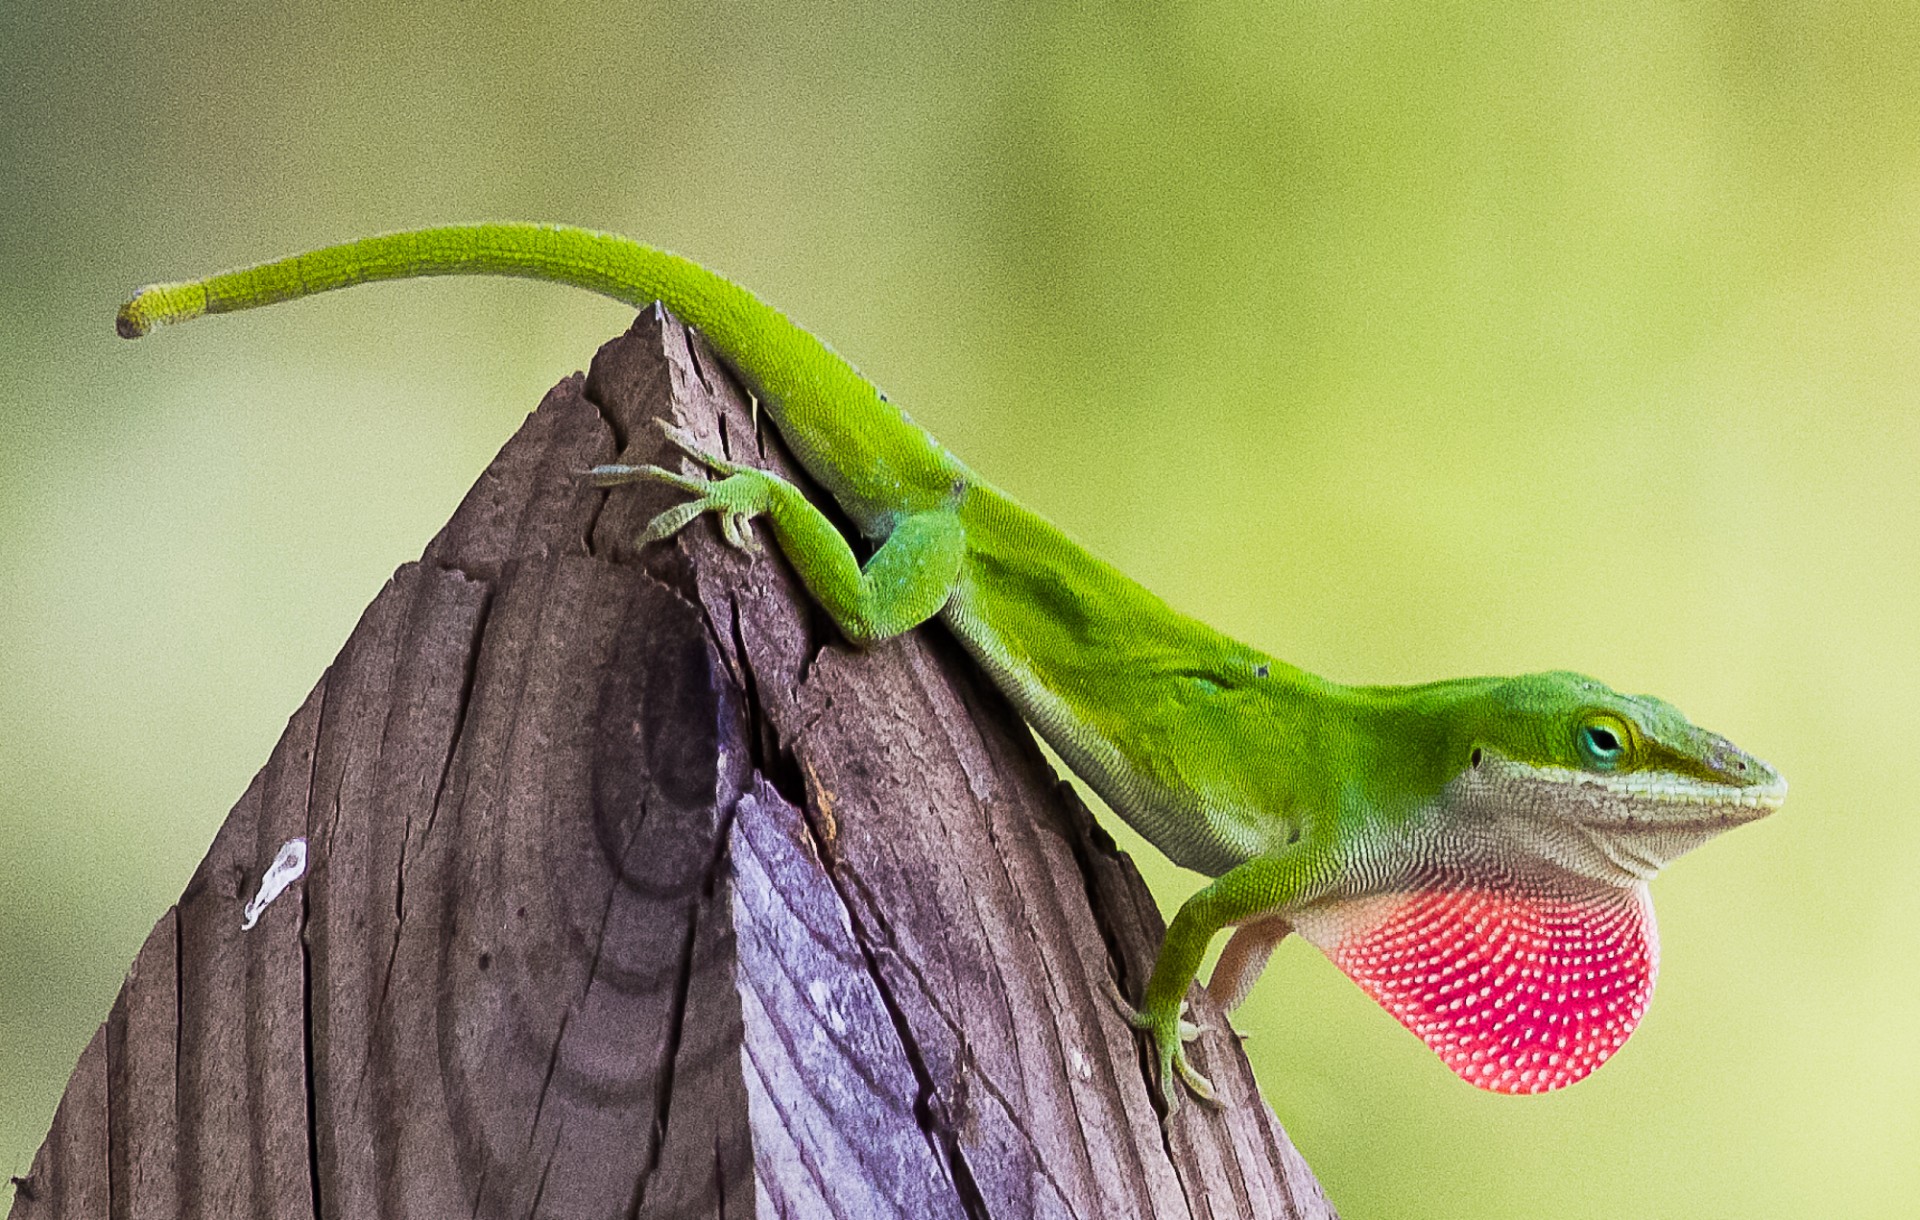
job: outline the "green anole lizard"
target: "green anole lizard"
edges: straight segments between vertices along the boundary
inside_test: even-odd
[[[874,549],[863,565],[838,529],[788,481],[711,455],[671,428],[668,435],[715,480],[644,466],[603,465],[590,473],[602,485],[658,479],[691,497],[652,520],[640,541],[663,540],[710,512],[731,545],[751,549],[748,521],[761,516],[807,589],[852,643],[866,646],[938,617],[1050,745],[1121,816],[1174,862],[1213,877],[1174,917],[1137,1010],[1118,1000],[1130,1023],[1150,1038],[1169,1115],[1179,1102],[1176,1076],[1205,1100],[1213,1089],[1189,1063],[1184,1044],[1200,1032],[1183,1018],[1185,995],[1215,934],[1234,928],[1207,986],[1227,1011],[1239,1004],[1283,937],[1299,931],[1470,1083],[1504,1093],[1544,1092],[1580,1080],[1619,1048],[1645,1012],[1659,958],[1647,882],[1664,864],[1715,835],[1779,807],[1787,787],[1777,771],[1653,697],[1626,695],[1567,671],[1400,686],[1345,686],[1309,674],[1185,617],[964,466],[827,346],[740,287],[692,262],[621,237],[561,226],[483,223],[372,237],[197,281],[148,287],[120,309],[118,333],[136,338],[159,324],[264,305],[365,282],[437,274],[510,275],[577,285],[640,308],[658,300],[705,335],[763,403],[797,458]]]

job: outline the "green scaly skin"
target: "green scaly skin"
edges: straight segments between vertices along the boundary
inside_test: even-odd
[[[1354,944],[1341,920],[1381,899],[1430,891],[1434,877],[1602,902],[1643,893],[1646,879],[1672,856],[1780,804],[1786,785],[1772,769],[1653,698],[1622,695],[1578,674],[1552,673],[1395,687],[1347,687],[1313,676],[1185,617],[973,473],[825,345],[738,286],[689,261],[617,236],[558,226],[484,223],[373,237],[198,281],[146,288],[119,311],[118,331],[130,339],[166,322],[254,307],[375,280],[446,274],[521,276],[584,287],[640,308],[657,300],[704,333],[759,397],[798,458],[875,549],[863,568],[838,530],[789,482],[678,444],[719,477],[711,482],[651,467],[600,467],[599,483],[662,479],[693,497],[650,523],[645,539],[662,539],[711,511],[731,543],[747,546],[746,522],[763,517],[795,570],[851,642],[870,645],[936,616],[948,626],[1035,728],[1113,809],[1176,863],[1215,878],[1182,906],[1171,926],[1138,1010],[1121,1008],[1154,1043],[1168,1115],[1178,1106],[1176,1076],[1205,1099],[1213,1090],[1189,1064],[1183,1043],[1200,1032],[1180,1018],[1186,992],[1215,933],[1237,927],[1211,984],[1229,1008],[1244,996],[1276,942],[1296,926],[1325,947]],[[1501,1085],[1448,1059],[1475,1083],[1520,1092],[1510,1077]]]

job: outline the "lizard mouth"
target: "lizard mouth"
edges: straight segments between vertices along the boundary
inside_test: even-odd
[[[1726,811],[1727,818],[1705,817],[1697,820],[1710,825],[1744,819],[1738,815],[1749,811],[1752,817],[1762,816],[1781,807],[1787,794],[1787,785],[1784,779],[1771,775],[1766,782],[1752,785],[1716,784],[1670,773],[1655,772],[1613,776],[1575,773],[1573,783],[1596,788],[1638,806],[1653,805],[1679,813],[1680,809],[1693,807]],[[1679,819],[1659,819],[1672,825],[1687,819],[1683,813]]]

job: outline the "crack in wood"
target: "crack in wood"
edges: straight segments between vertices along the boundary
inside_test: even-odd
[[[810,804],[797,806],[803,813],[803,827],[811,839],[850,926],[867,975],[894,1030],[898,1044],[915,1079],[917,1091],[913,1107],[915,1121],[947,1170],[958,1202],[969,1220],[991,1220],[991,1215],[949,1121],[935,1107],[940,1088],[927,1064],[913,1029],[877,959],[875,944],[867,928],[867,918],[848,899],[845,887],[848,881],[838,866],[820,849],[819,835]]]
[[[550,1150],[543,1163],[532,1203],[527,1213],[529,1220],[540,1213],[541,1203],[544,1198],[550,1174],[559,1146],[564,1137],[565,1124],[563,1119],[555,1136],[554,1149]]]
[[[314,1029],[311,946],[308,941],[307,931],[310,909],[304,888],[300,898],[301,912],[298,938],[301,954],[302,978],[302,1013],[304,1092],[306,1119],[307,1155],[313,1220],[324,1220],[322,1173],[319,1145],[320,1129],[317,1117],[318,1099],[314,1067]]]
[[[710,396],[715,390],[707,376],[691,330],[683,329],[681,333],[682,345],[693,371],[703,387]],[[721,421],[724,429],[726,421],[724,415]]]
[[[496,590],[496,581],[474,581],[481,589],[481,599],[464,658],[459,693],[456,700],[453,723],[440,774],[435,784],[433,800],[429,804],[428,821],[421,834],[422,839],[431,832],[446,793],[446,785],[465,733],[466,722],[490,623]],[[404,875],[404,838],[401,870]]]
[[[876,982],[889,1002],[889,1013],[905,1021],[905,1012],[884,975],[880,954],[885,953],[886,961],[905,973],[919,995],[918,1009],[940,1021],[960,1052],[953,1078],[963,1095],[950,1103],[936,1086],[927,1093],[928,1119],[949,1135],[959,1127],[969,1109],[964,1093],[977,1087],[1003,1110],[1028,1145],[1037,1148],[1037,1142],[1019,1121],[1020,1106],[999,1087],[989,1074],[969,1069],[975,1063],[968,1047],[968,1031],[939,1002],[932,984],[911,956],[902,952],[889,933],[877,946],[863,929],[869,924],[887,931],[889,927],[879,904],[864,888],[864,882],[856,873],[829,868],[844,899],[847,891],[860,891],[864,919],[847,908],[871,969],[877,973]],[[1042,1157],[1034,1156],[1033,1166],[1061,1199],[1069,1196]],[[925,1059],[917,1036],[909,1027],[901,1035],[910,1055],[924,1069]]]
[[[644,1208],[649,1185],[658,1169],[666,1143],[673,1110],[675,1071],[684,1033],[688,999],[693,979],[693,961],[699,926],[699,907],[695,906],[687,923],[667,1026],[658,1085],[655,1092],[654,1135],[648,1156],[635,1185],[629,1220],[637,1220]]]

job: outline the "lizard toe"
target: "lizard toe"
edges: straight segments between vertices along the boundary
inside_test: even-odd
[[[1193,1068],[1183,1050],[1175,1054],[1174,1066],[1182,1082],[1204,1103],[1212,1107],[1218,1107],[1220,1103],[1216,1092],[1209,1079]]]

